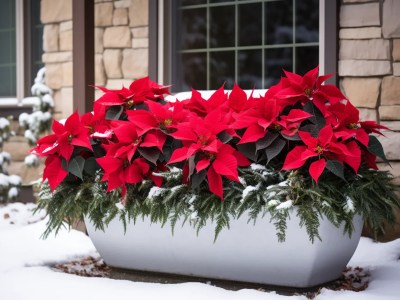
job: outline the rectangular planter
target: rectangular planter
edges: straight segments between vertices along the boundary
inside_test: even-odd
[[[237,220],[231,220],[229,229],[223,229],[214,243],[214,224],[207,224],[197,235],[195,229],[186,224],[182,227],[178,223],[172,236],[170,225],[166,224],[163,228],[158,224],[151,224],[148,218],[137,220],[136,224],[129,224],[126,234],[121,223],[118,219],[112,220],[105,232],[96,229],[86,219],[87,229],[95,246],[107,264],[114,267],[137,270],[168,273],[273,285],[297,287],[312,287],[338,278],[353,254],[359,242],[363,222],[361,216],[355,216],[354,221],[355,230],[351,237],[343,233],[343,228],[337,228],[326,219],[321,219],[319,231],[322,241],[317,240],[311,244],[305,229],[299,226],[300,219],[292,212],[291,216],[287,223],[286,241],[282,243],[278,242],[275,228],[267,217],[258,219],[256,223],[248,222],[248,216],[243,216]]]

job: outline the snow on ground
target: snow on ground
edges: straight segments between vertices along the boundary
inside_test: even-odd
[[[50,299],[64,300],[94,299],[98,300],[122,297],[132,299],[195,300],[213,299],[273,300],[291,300],[308,299],[304,296],[282,296],[272,292],[265,292],[249,289],[245,289],[238,291],[231,291],[205,284],[197,283],[165,284],[134,282],[104,278],[82,277],[58,272],[51,268],[51,265],[89,256],[99,256],[89,238],[79,231],[62,229],[56,237],[51,236],[44,240],[40,238],[45,229],[45,221],[43,213],[32,216],[33,204],[26,205],[18,203],[0,207],[0,299],[15,300],[43,300]],[[366,238],[362,238],[358,248],[349,265],[353,267],[361,267],[369,271],[371,275],[369,286],[366,290],[361,292],[345,291],[335,291],[323,289],[315,299],[320,300],[352,299],[373,300],[400,300],[400,239],[389,243],[376,243]]]

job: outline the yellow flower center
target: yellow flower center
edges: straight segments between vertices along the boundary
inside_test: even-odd
[[[322,154],[324,152],[324,148],[322,146],[318,145],[317,146],[314,150],[314,152],[316,152],[318,154]]]
[[[359,128],[358,124],[356,123],[349,123],[347,126],[347,128],[351,129],[355,129]]]
[[[311,97],[312,93],[312,89],[308,88],[307,87],[304,91],[305,94],[309,97]]]

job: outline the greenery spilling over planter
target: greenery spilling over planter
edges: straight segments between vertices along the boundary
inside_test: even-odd
[[[344,222],[346,232],[351,235],[353,214],[361,214],[376,234],[383,229],[384,222],[394,223],[392,207],[400,205],[389,173],[377,170],[376,157],[386,160],[381,144],[373,134],[381,134],[380,130],[386,128],[372,121],[360,121],[358,111],[335,86],[322,84],[329,76],[319,76],[317,67],[303,76],[288,72],[276,86],[271,87],[265,95],[260,97],[248,96],[237,85],[228,94],[221,86],[207,101],[194,89],[191,98],[183,101],[166,102],[163,97],[169,90],[145,78],[134,81],[129,88],[110,90],[102,88],[104,95],[94,103],[94,111],[80,116],[75,112],[63,123],[53,121],[53,133],[39,140],[31,152],[46,158],[39,209],[46,208],[49,215],[49,221],[45,236],[63,226],[65,219],[72,223],[87,215],[97,228],[103,229],[111,219],[118,216],[123,223],[149,215],[151,220],[162,225],[169,223],[174,227],[186,222],[200,230],[208,221],[214,220],[216,236],[225,227],[229,228],[229,220],[248,213],[252,222],[265,215],[275,224],[279,240],[285,240],[286,221],[292,208],[296,206],[302,223],[312,242],[318,238],[319,217],[324,216],[337,226]]]

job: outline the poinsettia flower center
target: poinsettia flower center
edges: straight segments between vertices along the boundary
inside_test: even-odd
[[[208,142],[209,138],[210,137],[201,135],[199,136],[198,137],[198,141],[197,139],[198,143],[199,143],[203,146],[204,146],[208,145],[209,141]]]
[[[216,155],[213,153],[207,152],[206,155],[209,159],[212,163],[216,158]]]
[[[73,135],[71,134],[69,134],[68,137],[68,143],[70,144],[71,143],[73,139]]]
[[[349,123],[347,126],[348,129],[355,129],[359,128],[358,124],[356,123]]]
[[[324,151],[324,147],[320,146],[322,145],[316,145],[318,146],[314,148],[314,152],[318,154],[322,154]]]
[[[127,160],[126,158],[123,162],[123,167],[124,169],[130,165],[128,158]]]
[[[309,97],[313,96],[312,95],[312,89],[310,88],[306,88],[304,91],[305,94]]]
[[[134,100],[130,99],[132,100],[128,100],[126,103],[126,105],[127,109],[131,109],[134,105]]]
[[[93,134],[95,132],[93,127],[91,126],[85,126],[89,131],[90,134]]]
[[[171,118],[163,120],[160,124],[160,128],[162,129],[166,129],[168,125],[169,127],[173,122]]]
[[[280,124],[273,124],[271,129],[276,132],[280,132],[283,128]]]
[[[137,146],[141,141],[141,138],[140,137],[136,139],[133,143],[133,145]]]

